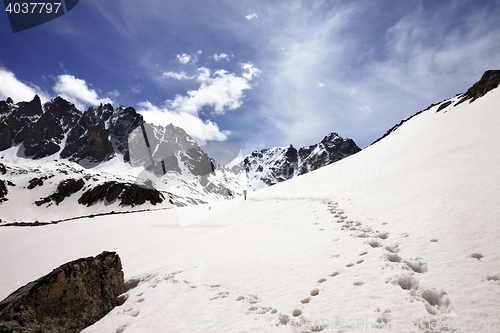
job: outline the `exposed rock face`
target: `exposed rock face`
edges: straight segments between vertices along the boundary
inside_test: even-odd
[[[269,186],[315,170],[322,167],[342,159],[361,150],[351,139],[341,137],[336,133],[331,133],[324,138],[319,144],[312,145],[308,147],[303,147],[298,150],[291,145],[287,147],[278,147],[254,152],[249,156],[247,156],[243,162],[249,179],[249,185],[255,188],[259,181]]]
[[[155,189],[144,188],[134,184],[124,183],[120,183],[113,181],[111,181],[97,186],[92,189],[88,190],[82,195],[78,201],[79,204],[90,206],[96,203],[105,200],[108,202],[112,202],[117,199],[121,200],[120,205],[123,206],[132,206],[144,204],[147,201],[154,205],[163,202],[164,197],[160,192]]]
[[[125,162],[129,160],[128,143],[127,138],[131,131],[138,126],[143,123],[143,118],[132,108],[119,107],[115,111],[110,104],[101,105],[97,109],[89,108],[80,118],[77,123],[68,133],[68,139],[65,147],[61,153],[61,157],[76,162],[84,161],[97,163],[108,160],[118,154],[123,154]]]
[[[57,205],[63,201],[67,197],[68,197],[82,189],[85,184],[84,179],[67,179],[60,182],[55,192],[49,196],[41,199],[41,200],[35,202],[36,206],[40,206],[45,203],[49,203],[50,201],[54,201]],[[35,185],[30,181],[29,186],[33,186],[33,189],[37,185],[43,186],[43,180],[39,179],[34,181]]]
[[[183,169],[188,170],[191,175],[198,176],[204,176],[209,174],[214,170],[209,157],[187,133],[181,128],[170,124],[166,126],[159,126],[146,123],[143,127],[139,127],[134,130],[129,138],[130,154],[130,161],[133,166],[143,166],[148,170],[152,170],[158,177],[163,175],[163,165],[165,172],[173,172],[181,174]],[[150,146],[149,150],[147,144]]]
[[[47,275],[20,288],[0,303],[0,332],[79,332],[86,327],[91,325],[100,319],[115,307],[118,303],[117,297],[125,291],[124,277],[120,257],[114,252],[105,252],[95,257],[83,258],[60,266]]]
[[[14,144],[24,143],[24,154],[34,159],[45,157],[60,152],[61,158],[65,158],[78,163],[98,163],[109,160],[117,154],[123,154],[125,162],[129,160],[128,143],[127,138],[132,130],[144,122],[142,117],[132,108],[119,107],[115,111],[110,104],[100,105],[97,109],[91,108],[82,113],[72,104],[60,97],[56,97],[42,106],[39,97],[35,96],[31,102],[20,102],[16,104],[9,98],[5,101],[0,101],[0,151],[10,148]]]
[[[44,105],[45,111],[40,117],[32,126],[26,136],[17,142],[23,141],[25,150],[25,155],[35,159],[45,157],[53,154],[57,152],[61,149],[60,145],[63,140],[68,129],[74,125],[81,114],[74,105],[59,97],[57,97]]]
[[[0,151],[11,147],[13,143],[19,143],[25,140],[35,122],[39,119],[43,112],[40,99],[38,95],[35,95],[34,99],[30,102],[20,102],[15,105],[10,97],[5,101],[0,101]]]
[[[463,94],[461,99],[458,103],[454,104],[457,105],[468,100],[472,102],[479,98],[483,96],[488,92],[498,87],[500,83],[500,70],[487,70],[483,75],[479,81],[477,82]]]
[[[7,185],[5,181],[1,180],[0,181],[0,203],[7,200],[6,196],[8,193]]]

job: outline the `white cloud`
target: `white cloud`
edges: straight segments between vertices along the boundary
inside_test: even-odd
[[[183,54],[178,54],[177,57],[178,61],[182,64],[187,64],[192,59],[191,56],[185,53]]]
[[[217,61],[224,59],[227,61],[229,61],[228,55],[224,53],[220,53],[219,55],[215,54],[213,55],[213,59]]]
[[[22,101],[31,101],[37,93],[43,103],[49,100],[50,98],[41,88],[35,85],[29,83],[25,83],[17,79],[14,73],[11,72],[4,68],[0,67],[0,99],[4,100],[9,97],[11,97],[15,103]]]
[[[215,114],[223,114],[228,110],[234,110],[241,106],[244,95],[244,91],[251,88],[249,82],[261,71],[249,63],[241,65],[243,70],[242,77],[237,76],[224,70],[217,70],[212,75],[210,70],[204,67],[199,68],[199,74],[197,79],[201,84],[198,90],[188,91],[186,96],[176,95],[174,100],[168,101],[170,109],[174,110],[178,110],[194,114],[202,109],[206,105],[213,106]]]
[[[261,70],[257,68],[251,63],[244,63],[240,66],[243,70],[242,76],[246,79],[250,81],[251,80],[256,76],[260,76],[259,75],[261,72]]]
[[[316,85],[317,88],[323,88],[325,85],[321,82],[317,82]]]
[[[57,77],[56,83],[53,89],[58,95],[74,104],[79,110],[84,111],[89,106],[96,106],[102,103],[114,103],[109,97],[100,98],[95,90],[88,87],[84,79],[79,79],[71,75],[64,74]]]
[[[188,76],[186,72],[183,71],[178,73],[174,72],[165,72],[162,74],[162,78],[165,79],[174,78],[172,79],[181,80],[188,80],[194,78],[189,76]]]
[[[258,18],[258,15],[255,13],[247,15],[246,14],[246,19],[249,20],[256,18]]]
[[[149,102],[142,102],[138,104],[139,107],[137,111],[142,115],[146,121],[155,124],[165,126],[171,123],[174,125],[182,128],[196,140],[200,146],[206,144],[206,140],[219,141],[226,141],[231,133],[230,131],[221,131],[216,123],[209,120],[203,121],[198,117],[197,113],[194,114],[178,110],[176,111],[170,111],[165,107],[158,107]]]

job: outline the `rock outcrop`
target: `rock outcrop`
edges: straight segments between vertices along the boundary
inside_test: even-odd
[[[468,100],[471,102],[473,102],[477,99],[483,96],[488,92],[498,87],[500,83],[500,70],[488,70],[482,75],[481,79],[477,82],[462,95],[460,101],[454,105],[458,105]]]
[[[84,192],[78,201],[79,204],[85,205],[88,207],[93,205],[98,202],[106,201],[107,203],[112,202],[118,199],[121,206],[132,206],[141,205],[148,201],[152,204],[155,205],[162,202],[165,198],[159,191],[153,188],[147,188],[141,187],[136,184],[124,183],[120,183],[115,181],[111,181],[98,185],[95,187]]]
[[[64,264],[47,275],[20,288],[0,303],[0,332],[4,333],[25,332],[41,332],[48,333],[63,332],[67,333],[78,332],[96,322],[119,304],[118,296],[125,292],[124,276],[120,258],[115,252],[104,252],[94,257],[84,258]]]

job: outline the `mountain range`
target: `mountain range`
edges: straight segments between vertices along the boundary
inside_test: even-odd
[[[87,215],[139,209],[167,208],[171,205],[181,206],[202,203],[212,200],[229,199],[242,194],[244,189],[254,191],[292,178],[317,169],[351,155],[360,150],[353,140],[340,137],[337,133],[330,133],[318,144],[296,150],[291,144],[287,147],[277,147],[254,152],[239,163],[230,168],[209,157],[207,147],[200,147],[183,129],[173,125],[161,126],[146,123],[143,118],[134,108],[121,106],[115,109],[110,103],[81,112],[71,103],[58,96],[42,105],[38,94],[31,101],[15,103],[10,97],[0,103],[0,163],[4,171],[0,186],[1,201],[8,201],[10,194],[21,190],[29,194],[24,196],[31,210],[43,209],[52,205],[59,206],[73,196],[79,208],[94,206],[92,210],[80,209],[75,212],[43,214],[33,212],[29,218],[20,216],[17,211],[0,207],[3,211],[8,210],[13,214],[2,214],[5,221],[48,220],[52,221]],[[211,142],[212,152],[218,143]],[[19,175],[31,175],[19,180]]]

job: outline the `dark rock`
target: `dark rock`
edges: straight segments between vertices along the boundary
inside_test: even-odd
[[[452,101],[448,101],[446,102],[441,104],[436,111],[436,113],[441,111],[447,107],[452,104]]]
[[[163,201],[164,197],[157,189],[141,187],[135,184],[125,183],[119,183],[114,181],[110,181],[97,186],[84,192],[77,202],[80,204],[85,205],[88,207],[105,199],[109,202],[119,199],[121,206],[132,206],[144,204],[147,201],[154,205]]]
[[[57,152],[61,149],[60,145],[65,136],[65,132],[75,124],[81,115],[74,105],[68,102],[60,97],[56,97],[44,105],[45,111],[32,127],[24,140],[25,155],[35,159],[45,157],[53,154]]]
[[[14,134],[10,128],[4,121],[0,122],[0,151],[6,150],[12,146],[13,138],[14,138]]]
[[[57,205],[63,201],[67,197],[68,197],[82,189],[85,184],[84,179],[67,179],[60,182],[55,192],[49,196],[35,202],[36,205],[39,206],[50,201],[54,201]],[[31,181],[30,184],[31,186]]]
[[[455,106],[460,104],[470,99],[470,103],[474,102],[477,99],[483,96],[488,92],[498,87],[500,83],[500,70],[487,70],[482,76],[480,80],[477,82],[463,94],[461,99],[455,105]]]
[[[108,160],[113,157],[116,153],[124,155],[124,161],[129,161],[130,157],[128,149],[128,137],[131,132],[141,124],[144,123],[143,117],[130,107],[126,108],[122,107],[114,110],[111,104],[101,105],[96,109],[90,107],[81,117],[75,125],[69,132],[65,147],[61,153],[61,157],[66,158],[78,163],[83,160],[87,160],[91,162],[97,163]]]
[[[94,257],[83,258],[68,263],[61,266],[45,276],[22,287],[17,290],[0,303],[0,332],[68,332],[78,332],[98,321],[110,311],[119,304],[118,296],[126,291],[124,281],[124,277],[120,257],[114,252],[104,252]]]
[[[34,178],[29,180],[29,185],[27,187],[28,189],[32,189],[36,187],[37,186],[43,186],[44,183],[43,180],[48,178],[46,177],[35,178],[37,177]]]
[[[86,124],[87,118],[87,113],[79,119],[78,125],[69,132],[67,144],[61,154],[61,158],[68,158],[73,161],[78,162],[85,159],[91,162],[100,162],[108,160],[114,156],[114,152],[113,147],[108,138],[108,132],[105,128],[102,120],[93,125],[89,120],[90,124]]]
[[[2,180],[0,180],[0,203],[4,201],[7,201],[6,195],[8,194],[8,190],[6,184],[6,182]]]

